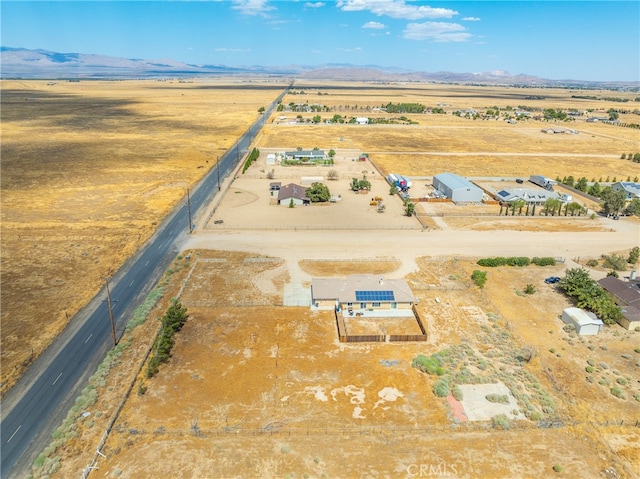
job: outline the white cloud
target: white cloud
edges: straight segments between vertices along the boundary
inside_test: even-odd
[[[252,50],[248,49],[232,48],[221,47],[219,48],[215,48],[214,51],[219,52],[248,52]]]
[[[303,5],[307,8],[320,8],[326,5],[324,2],[319,2],[319,1],[314,3],[310,2],[307,2]]]
[[[480,21],[481,19],[477,17],[465,17],[461,19],[464,21]]]
[[[412,20],[416,20],[426,18],[450,18],[459,12],[450,9],[440,8],[434,8],[427,6],[406,5],[405,0],[344,0],[338,2],[337,6],[344,11],[369,11],[379,16],[387,16],[393,18],[398,18]]]
[[[404,38],[415,40],[432,40],[438,42],[463,42],[469,40],[472,36],[463,26],[455,23],[435,22],[426,22],[424,23],[409,23],[403,33]]]
[[[268,0],[233,0],[233,4],[232,8],[239,11],[243,14],[248,15],[266,15],[267,12],[275,9],[276,8],[268,4]]]
[[[383,24],[378,22],[370,21],[361,26],[363,27],[361,28],[370,29],[387,29],[386,25]]]
[[[362,47],[346,48],[337,47],[336,50],[344,52],[357,52],[362,51]]]

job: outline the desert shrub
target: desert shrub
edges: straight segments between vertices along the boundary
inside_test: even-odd
[[[491,258],[484,258],[477,261],[477,265],[487,267],[510,266],[516,266],[520,267],[527,266],[531,263],[530,259],[526,257],[495,257]]]
[[[613,387],[610,389],[610,393],[616,397],[620,399],[625,399],[625,397],[624,393],[622,389],[618,387]]]
[[[640,354],[640,347],[636,348],[635,347],[634,352],[635,352],[639,354]]]
[[[623,377],[618,377],[617,379],[616,377],[616,381],[619,385],[623,386],[627,385],[627,380]]]
[[[630,252],[627,261],[629,264],[633,264],[637,263],[640,258],[640,247],[635,246]]]
[[[291,450],[290,446],[287,444],[283,444],[285,445],[282,445],[281,449],[280,449],[283,454],[288,454]]]
[[[534,285],[529,283],[525,286],[524,291],[525,294],[530,295],[534,294],[536,291],[536,289]]]
[[[587,266],[593,268],[598,266],[599,264],[598,260],[594,259],[590,259],[592,260],[588,260],[586,263]]]
[[[556,264],[556,262],[555,258],[551,257],[533,257],[530,262],[538,266],[552,266]]]
[[[441,378],[434,384],[433,389],[433,391],[436,396],[440,397],[444,397],[448,396],[450,391],[450,387],[449,383],[446,379],[442,378]]]
[[[552,469],[556,472],[558,473],[562,472],[563,469],[561,465],[555,464]]]
[[[490,394],[489,394],[485,396],[486,400],[492,403],[509,404],[509,400],[508,395]]]
[[[603,261],[603,265],[605,268],[609,268],[616,271],[622,271],[626,270],[627,266],[627,260],[622,256],[614,253],[610,255],[603,255],[602,257]]]
[[[424,355],[420,354],[413,359],[412,363],[412,367],[431,375],[442,375],[444,371],[439,362],[438,359],[432,356],[428,357]]]
[[[479,270],[474,270],[471,276],[471,278],[473,281],[479,288],[483,288],[486,282],[487,278],[487,273]]]
[[[510,422],[509,418],[505,415],[503,414],[499,414],[501,415],[494,416],[492,419],[492,424],[495,429],[507,430],[510,429]]]
[[[587,366],[585,369],[586,372],[589,373],[593,373],[594,371],[594,367],[592,366]]]
[[[454,385],[452,389],[452,394],[455,399],[459,401],[461,401],[463,398],[463,393],[459,386],[458,385]]]

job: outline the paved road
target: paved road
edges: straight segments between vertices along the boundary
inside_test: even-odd
[[[25,476],[35,458],[50,441],[51,434],[60,423],[91,375],[113,345],[106,295],[104,290],[82,311],[77,314],[62,334],[33,364],[25,374],[3,399],[2,408],[0,463],[0,477],[4,478]],[[131,314],[158,281],[178,252],[178,245],[185,240],[189,232],[189,215],[185,200],[165,220],[145,246],[114,275],[111,282],[111,299],[118,337],[121,335]],[[190,198],[191,213],[194,217],[199,209],[210,202],[218,191],[219,182],[235,169],[246,150],[263,126],[263,119],[267,118],[277,103],[285,95],[286,89],[260,118],[220,160],[194,190]]]

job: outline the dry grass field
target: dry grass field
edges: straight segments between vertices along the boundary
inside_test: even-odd
[[[640,393],[640,385],[634,378],[638,356],[633,350],[632,334],[615,328],[597,337],[579,338],[562,330],[562,321],[547,312],[567,306],[566,298],[541,281],[548,274],[560,274],[564,266],[493,269],[485,292],[473,287],[467,277],[474,262],[418,258],[418,270],[407,277],[428,323],[428,343],[340,344],[331,313],[273,306],[287,279],[282,259],[254,262],[251,254],[191,250],[192,266],[182,269],[175,288],[188,276],[181,300],[189,309],[190,318],[178,336],[171,361],[153,380],[138,378],[147,388],[143,396],[132,392],[98,460],[100,475],[126,477],[226,478],[231,477],[410,477],[421,465],[446,467],[458,477],[483,478],[550,476],[558,463],[570,477],[597,477],[610,466],[622,477],[632,477],[640,454],[638,429],[619,424],[637,420],[638,403],[630,396]],[[410,364],[417,353],[430,354],[447,349],[476,376],[509,382],[520,397],[520,419],[511,421],[511,430],[496,430],[488,423],[457,423],[448,400],[432,394],[433,378],[417,372]],[[84,444],[99,435],[95,413],[109,410],[108,402],[99,402],[77,428],[79,437],[68,442],[58,474],[75,475],[92,457]],[[624,401],[613,397],[607,387],[580,373],[594,356],[608,368],[598,368],[597,379],[627,378]],[[542,428],[524,417],[526,403],[544,412],[541,418],[560,423],[561,427]],[[304,269],[313,274],[335,274],[322,263],[307,261]],[[529,364],[514,359],[524,345],[533,348],[537,354]],[[527,281],[541,286],[533,297],[516,294]],[[365,262],[345,263],[351,272],[370,272]],[[239,291],[263,306],[238,306]],[[387,263],[376,268],[393,276]],[[208,293],[212,304],[204,306]]]
[[[268,105],[285,87],[277,82],[241,82],[232,80],[190,83],[149,81],[84,81],[80,82],[2,81],[2,173],[1,182],[2,290],[1,343],[2,377],[0,381],[3,394],[33,357],[37,356],[64,327],[76,311],[98,292],[103,283],[102,278],[111,274],[152,234],[155,226],[216,160],[257,117],[259,107]]]

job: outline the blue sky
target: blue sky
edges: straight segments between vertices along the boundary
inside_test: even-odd
[[[330,63],[395,67],[418,71],[480,72],[502,70],[515,74],[524,73],[551,79],[640,81],[640,1],[482,1],[436,2],[417,0],[311,0],[131,1],[1,1],[1,45],[11,47],[38,48],[64,53],[88,53],[149,60],[170,59],[198,65],[221,64],[232,66],[320,65]]]

